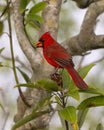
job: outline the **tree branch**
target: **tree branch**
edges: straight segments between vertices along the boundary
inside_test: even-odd
[[[96,35],[94,31],[96,25],[97,17],[104,12],[104,0],[102,0],[97,2],[96,2],[90,5],[88,9],[84,18],[84,20],[81,27],[80,33],[77,35],[68,39],[62,43],[62,44],[66,46],[67,49],[68,47],[68,51],[73,55],[80,55],[85,52],[91,50],[95,49],[104,48],[104,35]]]
[[[43,11],[42,16],[44,21],[42,25],[41,26],[41,31],[40,31],[42,35],[45,31],[46,32],[49,31],[54,38],[55,39],[57,39],[58,28],[59,22],[59,15],[62,2],[62,0],[43,0],[45,1],[49,4],[47,6]],[[42,67],[44,71],[44,75],[46,75],[48,71],[48,77],[50,72],[51,74],[53,70],[53,67],[47,63],[45,59],[43,59],[42,66]]]
[[[41,34],[47,31],[50,31],[51,35],[55,38],[53,39],[57,39],[58,27],[59,19],[59,15],[62,2],[62,0],[43,0],[48,2],[48,6],[44,9],[43,14],[44,23],[43,23],[41,27],[41,31],[42,33]]]
[[[19,11],[20,4],[20,0],[15,0],[13,3],[14,20],[15,24],[15,28],[18,40],[21,48],[24,53],[31,64],[32,69],[37,76],[40,74],[38,73],[42,71],[42,70],[41,66],[39,65],[41,65],[39,60],[37,59],[41,58],[41,57],[38,52],[37,52],[34,50],[33,49],[28,38],[26,33],[25,30],[23,22],[23,16]],[[38,77],[34,77],[37,79],[38,79]]]
[[[31,65],[33,71],[34,77],[32,77],[32,79],[33,81],[37,79],[39,80],[39,79],[47,76],[48,75],[49,77],[49,71],[53,69],[50,69],[50,67],[45,67],[47,66],[46,63],[42,59],[40,55],[40,51],[34,51],[31,46],[30,42],[26,33],[25,34],[25,30],[23,22],[23,16],[19,11],[20,4],[20,0],[15,0],[13,3],[13,9],[14,15],[15,27],[18,40],[21,47],[21,48],[29,61]],[[50,95],[46,91],[38,89],[27,89],[26,93],[25,91],[25,96],[31,98],[31,100],[29,100],[29,104],[33,107],[30,108],[27,108],[23,103],[20,98],[18,98],[17,105],[17,113],[14,120],[16,122],[22,118],[30,113],[31,113],[32,109],[33,108],[37,105],[37,103],[41,101],[42,99],[47,97],[47,95]],[[43,13],[43,18],[46,23],[50,20],[46,18],[47,14],[49,15],[47,16],[51,15],[53,19],[53,23],[51,22],[47,25],[48,24],[43,24],[41,28],[41,33],[43,33],[49,29],[48,31],[53,32],[54,36],[57,36],[54,34],[57,34],[56,30],[58,30],[58,26],[59,11],[61,5],[61,1],[59,0],[55,1],[55,4],[53,0],[47,0],[48,4],[48,5],[46,8],[47,11],[47,8],[50,9],[50,13],[48,14],[48,10],[46,13]],[[42,129],[47,126],[48,126],[49,122],[50,117],[51,118],[50,114],[47,114],[43,116],[26,124],[26,125],[18,129],[19,130],[30,130],[35,128],[36,129]],[[40,61],[43,61],[42,64],[40,64]],[[52,15],[50,14],[51,12],[52,14]],[[58,12],[58,13],[54,13],[57,12]],[[60,2],[60,6],[59,4]],[[57,27],[56,25],[57,23]],[[56,8],[53,8],[54,7]]]

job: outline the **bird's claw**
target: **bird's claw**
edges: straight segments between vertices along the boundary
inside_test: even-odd
[[[52,74],[50,74],[51,80],[55,81],[59,86],[62,86],[62,75],[56,72]]]

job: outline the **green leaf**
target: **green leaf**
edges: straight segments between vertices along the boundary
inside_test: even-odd
[[[2,53],[5,48],[4,47],[0,49],[0,55]],[[2,62],[0,62],[0,67],[3,67]]]
[[[18,84],[14,86],[14,88],[19,87],[26,87],[33,88],[37,88],[36,84],[35,86],[34,83],[25,83],[27,84],[23,83],[25,84]]]
[[[62,72],[62,78],[63,84],[63,88],[67,88],[68,90],[65,94],[65,96],[70,96],[74,98],[79,101],[80,98],[78,90],[71,79],[70,78],[69,74],[65,68]]]
[[[34,23],[39,22],[39,23],[43,23],[43,21],[42,17],[41,17],[38,15],[29,13],[27,16],[27,22],[33,21]]]
[[[62,72],[62,78],[63,84],[63,88],[68,88],[70,85],[70,79],[71,81],[69,74],[66,69],[63,69]]]
[[[49,79],[45,79],[37,81],[36,85],[40,87],[41,88],[45,89],[49,91],[58,91],[59,89],[57,83]]]
[[[4,27],[4,25],[2,21],[0,21],[0,37],[2,35]]]
[[[100,122],[97,126],[96,130],[104,130],[104,128],[102,124]]]
[[[60,111],[59,112],[60,115],[64,120],[69,121],[72,123],[76,123],[77,121],[76,108],[72,106],[69,106]]]
[[[0,49],[0,55],[2,53],[5,48],[4,47]]]
[[[38,117],[48,113],[50,113],[50,111],[48,109],[47,111],[43,111],[34,113],[34,112],[29,115],[26,116],[17,122],[15,124],[12,128],[11,130],[15,130],[21,126],[22,126],[28,122],[34,119],[38,118]]]
[[[2,62],[0,62],[0,67],[3,67]]]
[[[80,106],[79,104],[78,109],[83,109],[87,108],[100,106],[104,106],[104,96],[96,96],[88,98],[87,99],[80,103]]]
[[[78,89],[74,83],[72,79],[70,83],[70,88],[69,89],[66,93],[67,96],[71,96],[72,97],[78,101],[80,100],[80,97]]]
[[[68,91],[65,93],[65,96],[70,96],[74,98],[79,101],[80,99],[79,93],[77,88],[74,83],[73,80],[71,80],[70,76],[66,69],[65,68],[62,72],[62,78],[63,84],[63,88],[67,88]]]
[[[85,78],[88,73],[91,69],[91,68],[95,66],[95,64],[91,64],[89,65],[88,65],[78,70],[78,72],[83,79]]]
[[[47,3],[45,2],[40,2],[36,4],[31,8],[29,13],[34,14],[39,12],[43,10],[47,5]]]
[[[80,100],[80,96],[77,88],[72,88],[74,89],[71,89],[65,93],[65,96],[70,96],[77,100],[78,102]]]
[[[54,91],[58,91],[59,89],[57,83],[49,79],[45,79],[41,80],[36,81],[38,82],[31,83],[29,82],[25,84],[26,83],[20,84],[15,85],[15,87],[26,87],[35,88],[39,88],[44,89],[51,92]]]
[[[3,111],[5,111],[5,110],[2,104],[0,102],[0,106]]]
[[[52,95],[50,95],[40,100],[35,106],[35,109],[34,107],[32,113],[34,113],[35,111],[35,114],[38,110],[39,111],[44,107],[48,105],[51,105],[52,101],[50,100],[52,97]]]
[[[30,1],[31,0],[20,0],[20,10],[19,8],[20,12],[20,13],[24,13],[24,12],[26,9],[26,7]]]
[[[26,26],[26,30],[28,34],[28,30],[31,26],[32,27],[38,30],[41,28],[39,26],[41,25],[39,25],[35,22],[31,21],[27,23]]]
[[[21,70],[21,69],[17,67],[17,68],[22,75],[25,81],[27,82],[31,82],[31,81],[27,74]]]
[[[79,90],[79,92],[86,93],[97,94],[104,95],[104,91],[102,89],[95,87],[97,88],[93,87],[92,87],[88,86],[90,87],[85,90]]]
[[[81,128],[84,122],[89,109],[87,107],[86,109],[80,110],[79,109],[78,116],[78,124],[79,128]]]

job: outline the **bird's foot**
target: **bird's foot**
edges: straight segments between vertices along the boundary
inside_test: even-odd
[[[52,74],[50,74],[51,80],[55,81],[59,86],[62,86],[62,75],[56,72]]]

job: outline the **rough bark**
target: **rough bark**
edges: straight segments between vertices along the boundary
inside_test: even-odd
[[[49,75],[49,74],[53,69],[53,67],[51,67],[43,60],[41,56],[40,51],[34,51],[31,45],[24,28],[23,19],[23,15],[19,13],[20,0],[15,0],[13,3],[13,7],[15,26],[16,32],[19,43],[21,47],[21,48],[29,61],[31,65],[31,67],[33,71],[32,81],[38,80],[44,77],[50,76]],[[60,9],[61,4],[61,0],[53,1],[54,0],[49,0],[46,8],[43,12],[43,15],[44,23],[41,28],[41,33],[43,33],[48,30],[48,31],[53,32],[52,34],[54,38],[56,38],[58,27],[58,21]],[[38,89],[26,89],[28,90],[24,93],[27,100],[30,99],[31,97],[31,101],[29,100],[29,104],[31,104],[31,108],[26,107],[19,96],[17,103],[17,113],[15,116],[14,121],[16,122],[30,113],[31,113],[33,107],[35,107],[40,100],[41,102],[41,100],[49,95],[46,91]],[[31,129],[39,130],[44,128],[49,125],[49,121],[51,117],[51,115],[50,114],[46,114],[36,119],[31,121],[25,125],[17,129],[20,130],[33,130]],[[52,14],[50,22],[48,22],[48,20],[46,16],[50,16],[50,14]],[[45,109],[50,109],[50,107],[49,107]],[[46,23],[48,24],[45,24]]]
[[[90,5],[87,11],[82,24],[81,27],[80,33],[77,35],[68,39],[61,44],[65,45],[69,52],[73,55],[81,55],[87,51],[95,49],[104,48],[104,35],[96,35],[95,32],[95,28],[97,25],[97,19],[100,14],[104,13],[104,0],[100,0],[102,1],[96,2]]]

